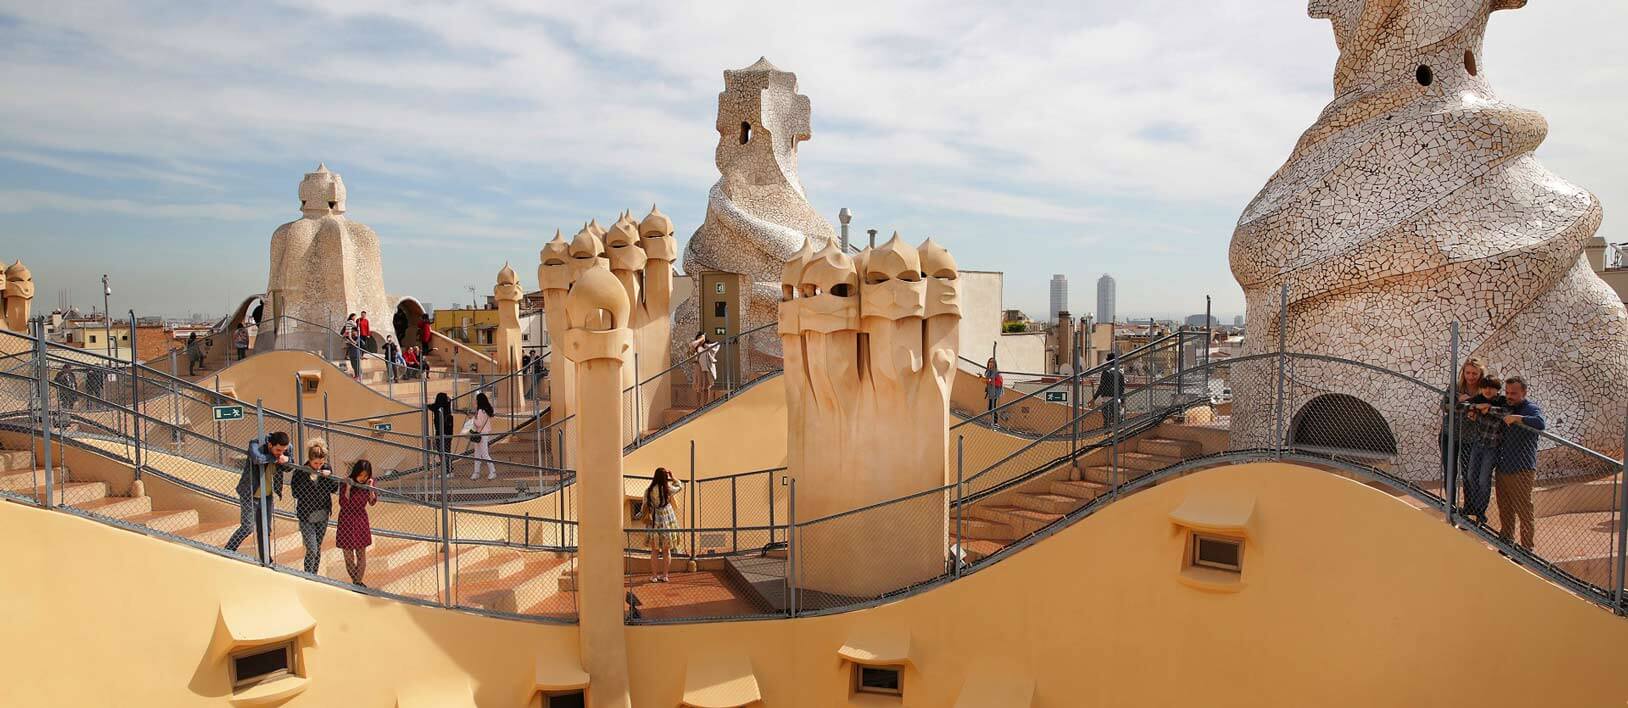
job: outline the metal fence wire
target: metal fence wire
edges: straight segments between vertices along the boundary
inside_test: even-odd
[[[1554,434],[1557,422],[1522,404],[1521,392],[1541,408],[1545,392],[1508,385],[1485,398],[1355,360],[1280,351],[1212,360],[1206,331],[1158,338],[1104,365],[1003,394],[992,410],[972,411],[950,429],[952,471],[945,485],[821,518],[797,518],[796,488],[821,483],[808,471],[695,469],[681,469],[676,528],[654,531],[630,515],[623,519],[630,622],[668,622],[817,614],[866,607],[972,574],[1127,495],[1205,467],[1254,460],[1288,460],[1369,483],[1457,527],[1573,592],[1624,613],[1624,462]],[[13,358],[0,360],[0,426],[26,432],[40,451],[45,440],[133,462],[137,475],[193,493],[199,501],[188,509],[142,509],[105,480],[8,468],[0,494],[143,527],[225,552],[246,508],[237,491],[250,442],[267,430],[287,430],[301,444],[322,437],[335,460],[371,459],[382,478],[417,480],[412,489],[367,488],[374,545],[364,579],[371,593],[507,616],[568,620],[574,614],[576,513],[569,459],[537,465],[536,455],[562,451],[571,418],[545,426],[536,415],[510,437],[532,441],[520,454],[489,459],[459,439],[445,449],[421,442],[249,405],[242,420],[206,418],[221,399],[208,390],[141,367],[91,359],[30,341],[8,343]],[[305,549],[310,530],[293,497],[270,504],[270,536],[242,540],[234,552],[256,556],[265,544],[268,564],[336,582],[354,581],[342,550],[326,545],[339,532],[333,519],[313,558]],[[451,503],[461,493],[478,502],[481,488],[502,495],[535,491],[545,513],[503,514]],[[653,564],[658,538],[673,549],[671,573]],[[632,503],[650,480],[629,475],[623,484]],[[59,466],[51,459],[15,463],[40,470]],[[631,391],[635,408],[643,405],[646,379]]]

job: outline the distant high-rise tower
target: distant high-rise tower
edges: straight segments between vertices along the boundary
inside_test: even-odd
[[[1097,322],[1106,323],[1114,322],[1116,316],[1115,281],[1111,275],[1105,274],[1097,281]]]
[[[1069,312],[1068,293],[1068,283],[1064,274],[1054,274],[1050,282],[1050,299],[1048,321],[1054,323],[1058,321],[1058,312]]]

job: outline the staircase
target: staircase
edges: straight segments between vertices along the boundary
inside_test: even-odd
[[[1018,539],[1028,536],[1058,521],[1110,490],[1114,484],[1126,482],[1204,454],[1209,444],[1184,430],[1187,426],[1167,422],[1139,437],[1120,443],[1115,466],[1108,450],[1098,450],[1081,457],[1068,466],[1060,466],[1016,486],[968,504],[960,522],[960,547],[966,562],[974,562],[995,553]]]
[[[448,558],[440,541],[383,536],[376,531],[367,555],[366,585],[376,590],[435,603],[442,602],[444,571],[451,569],[453,598],[460,606],[501,612],[569,618],[574,612],[574,586],[566,575],[573,565],[570,554],[473,543],[453,544]],[[76,481],[68,468],[58,467],[53,476],[52,504],[221,549],[240,525],[235,521],[207,520],[197,507],[155,509],[152,496],[116,496],[104,481]],[[38,468],[31,450],[0,450],[0,491],[45,500],[45,470]],[[274,563],[289,569],[302,570],[305,552],[296,521],[278,516],[272,523],[270,546]],[[335,546],[335,529],[330,525],[320,553],[319,574],[335,580],[349,582],[341,550]],[[251,533],[237,551],[251,559],[258,557],[256,537]]]

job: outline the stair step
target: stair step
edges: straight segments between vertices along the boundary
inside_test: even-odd
[[[33,452],[26,450],[6,450],[0,452],[0,472],[30,471],[36,468]]]
[[[961,535],[970,542],[975,539],[986,540],[1013,540],[1018,536],[1009,525],[985,519],[973,518],[963,518],[960,522]],[[952,522],[951,529],[956,528]]]
[[[1071,496],[1047,493],[1021,493],[1014,496],[1013,500],[1016,505],[1030,510],[1052,514],[1066,514],[1081,506],[1081,500]]]
[[[509,578],[488,583],[459,583],[456,596],[459,604],[479,607],[493,611],[515,613],[522,609],[548,604],[552,597],[563,591],[562,575],[570,569],[568,559],[555,557],[530,559],[525,570]]]
[[[1149,471],[1156,471],[1173,465],[1181,461],[1179,458],[1169,457],[1134,451],[1128,451],[1121,449],[1118,454],[1118,464],[1121,468]]]
[[[370,553],[363,582],[369,587],[395,594],[427,595],[438,598],[441,586],[440,577],[442,565],[439,553],[420,557],[410,563],[398,566],[386,571],[375,571]]]
[[[1144,453],[1178,459],[1188,459],[1200,455],[1202,451],[1202,445],[1195,441],[1166,438],[1143,438],[1136,441],[1136,446],[1139,451]]]
[[[1570,513],[1591,512],[1606,512],[1617,508],[1616,491],[1616,480],[1609,478],[1584,482],[1535,488],[1533,495],[1534,513],[1538,518]]]
[[[23,491],[30,490],[43,485],[44,477],[43,471],[35,469],[28,469],[19,471],[12,471],[0,476],[0,490],[7,491]]]
[[[108,484],[101,482],[70,482],[62,485],[57,485],[53,490],[55,504],[76,507],[106,497],[108,493]],[[42,499],[46,498],[43,484],[32,489],[36,499]]]
[[[168,510],[149,511],[126,518],[129,522],[136,523],[156,531],[174,534],[178,534],[187,529],[196,527],[198,523],[198,512],[194,509]]]
[[[525,557],[517,553],[499,550],[490,553],[488,557],[478,562],[459,567],[457,576],[460,583],[483,583],[506,579],[523,572],[526,567]]]
[[[75,506],[80,510],[111,518],[125,519],[151,511],[152,501],[150,497],[116,497],[110,496]]]
[[[1050,483],[1050,493],[1073,497],[1083,502],[1091,500],[1107,491],[1107,485],[1086,480],[1075,480],[1071,481],[1054,481]]]
[[[979,518],[985,519],[1008,525],[1019,536],[1028,535],[1062,518],[1062,514],[1042,512],[1013,505],[980,505],[973,507]]]

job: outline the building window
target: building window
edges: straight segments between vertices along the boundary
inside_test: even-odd
[[[293,641],[287,641],[267,647],[260,647],[233,654],[230,663],[234,688],[239,690],[264,682],[295,674],[294,666]]]
[[[1241,573],[1242,549],[1242,539],[1219,537],[1193,533],[1189,562],[1191,566],[1217,569],[1237,573]]]
[[[542,694],[542,708],[585,708],[585,691],[579,690],[548,692]]]
[[[902,666],[872,666],[853,664],[853,692],[862,693],[902,696]]]

